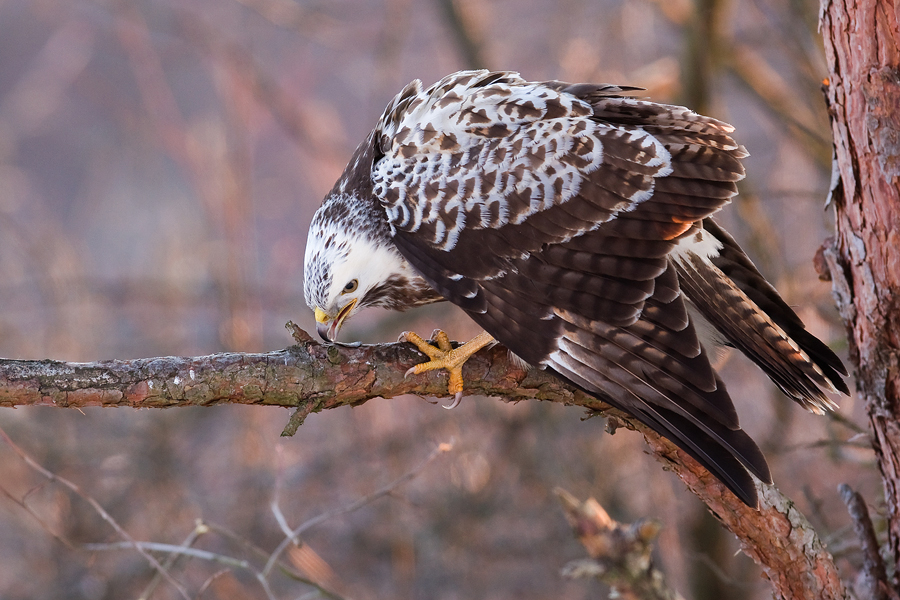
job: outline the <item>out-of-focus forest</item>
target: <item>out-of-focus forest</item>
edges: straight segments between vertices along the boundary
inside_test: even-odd
[[[720,218],[816,334],[843,354],[846,342],[826,283],[818,281],[811,259],[832,225],[825,204],[831,168],[829,129],[820,87],[826,73],[813,0],[517,0],[345,0],[306,2],[287,0],[0,0],[0,356],[74,361],[280,349],[293,343],[283,326],[289,318],[310,332],[315,324],[302,296],[304,245],[311,215],[392,96],[413,77],[429,84],[449,72],[470,67],[517,70],[527,78],[641,85],[653,100],[680,103],[730,122],[750,154],[741,196]],[[552,492],[558,485],[583,498],[594,495],[620,522],[651,515],[664,523],[655,559],[687,598],[763,599],[772,595],[755,565],[680,482],[643,451],[641,436],[625,431],[609,436],[601,419],[583,420],[581,410],[556,404],[468,398],[452,412],[410,396],[311,415],[294,438],[279,438],[288,412],[244,406],[163,410],[30,408],[0,410],[0,428],[37,463],[76,484],[136,540],[183,544],[256,565],[285,538],[280,518],[291,527],[370,494],[418,466],[441,441],[455,444],[409,481],[356,510],[329,518],[304,532],[304,548],[285,554],[286,565],[350,599],[595,598],[606,594],[598,583],[562,579],[560,567],[583,555]],[[117,542],[122,539],[87,501],[39,474],[0,441],[0,599],[178,598],[180,594],[131,549],[84,549],[83,544]],[[798,504],[832,549],[846,575],[860,560],[836,486],[844,481],[874,500],[882,495],[876,467],[861,433],[864,409],[855,398],[842,398],[840,419],[812,416],[791,403],[742,356],[724,356],[720,367],[746,429],[765,449],[777,485]],[[183,556],[168,569],[195,598],[294,598],[317,591],[276,568],[267,592],[247,567]],[[393,341],[406,328],[427,334],[440,325],[456,339],[467,339],[477,328],[452,306],[436,305],[403,314],[372,310],[345,326],[342,340]]]

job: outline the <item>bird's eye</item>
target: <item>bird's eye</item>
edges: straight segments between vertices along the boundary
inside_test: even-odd
[[[342,291],[343,294],[351,293],[357,290],[358,286],[358,280],[354,279],[347,283],[344,287]]]

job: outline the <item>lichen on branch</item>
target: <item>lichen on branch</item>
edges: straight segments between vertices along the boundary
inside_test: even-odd
[[[410,344],[346,345],[323,345],[294,331],[301,343],[280,351],[265,353],[223,353],[197,357],[166,357],[81,363],[51,361],[0,360],[0,408],[21,406],[170,408],[182,406],[212,406],[225,403],[294,407],[296,416],[289,421],[285,434],[293,434],[308,414],[347,405],[355,406],[377,397],[388,398],[409,394],[439,398],[448,396],[446,373],[436,372],[405,378],[406,370],[424,359]],[[780,598],[837,599],[846,597],[833,561],[806,520],[776,488],[760,484],[762,504],[758,511],[746,506],[692,458],[636,420],[543,371],[523,369],[501,345],[480,351],[464,364],[465,395],[488,396],[508,401],[541,400],[580,406],[595,414],[603,414],[642,434],[657,460],[679,476],[741,542],[745,552],[762,566]]]

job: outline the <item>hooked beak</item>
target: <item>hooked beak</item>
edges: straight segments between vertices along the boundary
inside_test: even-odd
[[[358,300],[354,299],[342,308],[336,317],[332,319],[320,308],[315,308],[315,318],[317,323],[316,328],[319,335],[325,342],[334,342],[341,327],[346,318],[352,311]]]

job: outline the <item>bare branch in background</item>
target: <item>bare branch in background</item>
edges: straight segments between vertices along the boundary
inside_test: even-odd
[[[111,525],[125,541],[118,542],[75,544],[53,532],[37,512],[23,499],[17,498],[1,487],[3,493],[37,520],[46,531],[69,548],[86,550],[90,552],[128,550],[136,550],[150,562],[156,573],[140,595],[138,600],[149,600],[162,580],[172,584],[183,598],[190,600],[190,596],[184,586],[174,579],[170,572],[180,557],[194,558],[224,565],[227,569],[218,572],[206,580],[198,592],[198,598],[214,580],[225,572],[236,569],[249,572],[254,576],[270,600],[275,600],[270,581],[273,569],[277,567],[291,578],[314,588],[322,597],[334,600],[343,600],[344,594],[338,592],[339,582],[326,563],[299,539],[302,534],[316,526],[342,515],[355,511],[379,499],[391,494],[423,472],[438,456],[452,450],[452,443],[440,443],[425,460],[393,481],[345,506],[326,511],[293,529],[286,528],[284,541],[269,553],[223,527],[208,524],[198,519],[194,528],[180,545],[135,540],[121,528],[96,499],[83,491],[79,486],[41,466],[10,439],[7,433],[0,428],[0,436],[27,465],[49,480],[59,483],[86,501],[97,514]],[[215,532],[238,543],[266,561],[264,568],[257,568],[250,560],[192,547],[204,534]],[[295,572],[282,562],[281,554],[293,543],[291,559],[304,574]],[[155,552],[168,555],[167,559],[161,564],[148,552]],[[277,489],[273,507],[280,522],[285,521],[277,504]],[[323,571],[327,573],[327,577],[320,576]]]
[[[873,600],[887,600],[892,597],[897,598],[896,594],[891,595],[884,562],[880,554],[880,548],[866,504],[861,495],[845,484],[840,484],[839,491],[852,519],[856,536],[859,540],[863,556],[863,567],[854,587],[857,594],[860,598],[867,598]]]
[[[452,443],[444,443],[437,446],[426,459],[414,468],[383,487],[345,506],[336,508],[323,513],[306,521],[296,528],[284,531],[286,537],[270,555],[261,573],[267,577],[280,559],[281,554],[293,544],[295,550],[303,549],[304,545],[300,537],[303,533],[316,526],[335,517],[355,511],[377,499],[391,494],[401,486],[413,479],[433,462],[441,454],[452,450]],[[320,581],[319,577],[312,576],[307,568],[302,568],[322,590],[335,590],[337,582],[331,577],[325,577],[326,581]],[[309,564],[308,553],[304,554],[292,554],[292,560],[297,564],[301,557],[306,558],[300,564]],[[273,503],[272,507],[277,517],[281,514],[276,499]],[[287,525],[282,516],[279,520]],[[318,562],[325,563],[320,558]]]
[[[181,34],[214,62],[225,65],[232,71],[232,75],[278,123],[293,139],[298,146],[312,148],[326,162],[344,163],[348,149],[341,147],[343,136],[335,130],[327,137],[313,133],[315,115],[304,113],[302,99],[298,102],[297,96],[289,90],[255,58],[250,50],[241,44],[226,39],[221,32],[213,29],[195,14],[183,11],[178,14],[178,25]],[[228,94],[222,94],[224,99]]]
[[[156,572],[150,582],[142,592],[137,600],[150,600],[159,584],[163,579],[163,573],[170,572],[177,562],[184,554],[180,552],[174,552],[169,554],[168,558],[162,563],[163,570]],[[199,538],[210,530],[199,519],[194,527],[178,548],[190,549]]]
[[[717,62],[721,52],[724,3],[720,0],[695,0],[685,32],[685,53],[682,62],[682,102],[691,109],[704,114],[709,114],[711,110],[712,89],[717,68]]]
[[[302,4],[289,0],[236,0],[241,4],[260,15],[275,25],[296,31],[305,35],[314,35],[327,27],[333,29],[341,24],[335,19],[327,15],[322,9],[328,6],[326,2],[320,7],[308,3]]]
[[[50,481],[59,483],[87,502],[101,518],[109,524],[124,541],[122,545],[127,548],[132,548],[138,551],[163,578],[174,587],[185,600],[191,599],[183,585],[174,579],[166,569],[120,526],[116,520],[91,496],[83,491],[78,485],[48,470],[36,462],[17,445],[13,441],[1,428],[0,436],[11,449],[32,469]]]
[[[593,497],[583,502],[564,490],[557,488],[556,492],[566,516],[576,535],[589,554],[590,560],[573,561],[564,568],[564,575],[571,577],[595,577],[611,587],[619,596],[639,600],[683,600],[682,596],[668,586],[662,573],[654,567],[651,557],[652,546],[659,533],[661,525],[655,521],[644,518],[629,525],[624,525],[612,519],[603,507]]]
[[[465,68],[474,69],[487,68],[488,66],[485,58],[482,44],[476,39],[476,35],[471,28],[464,12],[455,0],[437,0],[444,15],[446,25],[452,34],[461,54]]]
[[[806,28],[805,16],[793,6],[779,5],[780,12],[756,0],[757,7],[777,29],[778,35],[766,40],[792,58],[791,66],[805,76],[799,81],[787,81],[779,70],[772,65],[762,53],[771,47],[758,48],[737,39],[730,29],[731,23],[725,15],[728,6],[719,0],[694,0],[692,10],[685,3],[656,1],[659,10],[667,19],[685,29],[685,51],[682,63],[683,103],[697,112],[708,113],[714,109],[716,77],[725,71],[734,75],[754,98],[778,121],[785,125],[785,130],[825,169],[831,165],[831,145],[817,87],[810,85],[810,80],[816,83],[821,75],[808,48],[797,36],[796,30]]]
[[[83,546],[84,550],[95,551],[114,551],[135,548],[142,552],[154,551],[167,554],[171,557],[183,556],[196,558],[225,565],[232,569],[246,570],[252,573],[262,586],[269,600],[276,600],[265,578],[250,562],[224,555],[204,550],[177,545],[153,542],[116,542],[114,543],[90,543]]]
[[[824,111],[814,112],[806,99],[797,96],[797,86],[787,83],[758,51],[744,44],[733,44],[726,55],[725,66],[761,103],[766,109],[787,126],[788,130],[801,146],[806,149],[823,170],[831,165],[831,142],[827,135]]]

